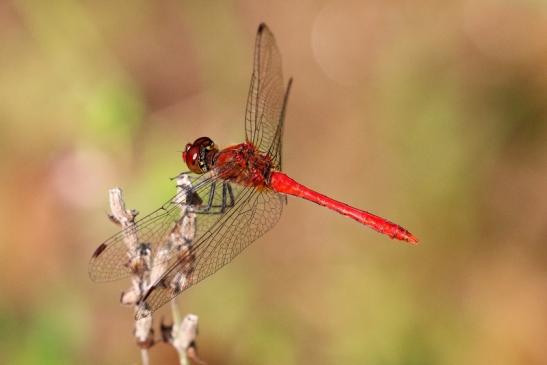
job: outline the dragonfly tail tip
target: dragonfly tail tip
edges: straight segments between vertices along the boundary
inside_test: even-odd
[[[419,242],[418,238],[409,233],[404,239],[409,243],[413,245],[417,245]]]

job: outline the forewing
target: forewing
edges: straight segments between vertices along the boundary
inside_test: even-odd
[[[275,140],[275,136],[280,134],[278,129],[282,115],[284,95],[284,89],[281,58],[274,36],[266,25],[263,22],[258,29],[256,38],[253,70],[247,102],[245,124],[246,137],[247,141],[252,142],[255,147],[264,154],[268,153]]]
[[[136,315],[137,318],[145,317],[186,289],[214,273],[232,260],[254,241],[263,235],[274,226],[280,217],[284,202],[281,195],[269,190],[260,191],[250,187],[239,187],[237,204],[218,221],[206,229],[192,245],[189,253],[172,264],[160,280],[153,284],[143,298],[140,308]],[[197,220],[198,228],[207,217],[198,213]]]
[[[154,252],[167,235],[170,229],[175,223],[179,217],[180,211],[168,202],[154,212],[135,222],[135,226],[127,227],[100,244],[93,254],[90,260],[88,269],[91,280],[98,282],[103,282],[117,280],[130,275],[131,273],[129,262],[134,253],[132,253],[125,243],[125,237],[127,232],[137,230],[139,239],[139,243],[148,243]]]
[[[145,243],[150,246],[152,257],[156,255],[157,251],[166,240],[180,218],[180,206],[176,203],[182,195],[189,192],[180,192],[155,211],[135,222],[135,226],[129,227],[120,231],[103,242],[94,252],[89,263],[89,277],[96,282],[104,282],[116,280],[129,276],[132,272],[128,264],[135,253],[130,251],[126,245],[124,240],[129,230],[136,230],[139,244]],[[223,171],[217,171],[215,176],[211,175],[191,175],[193,185],[192,192],[204,200],[208,199],[212,183],[221,184]],[[227,165],[226,169],[233,168]],[[219,199],[215,196],[215,202]],[[214,216],[219,219],[218,215]]]

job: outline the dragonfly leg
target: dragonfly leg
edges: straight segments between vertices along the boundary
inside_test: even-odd
[[[233,191],[231,186],[228,182],[224,182],[223,185],[222,200],[221,213],[225,212],[226,208],[231,208],[234,206],[235,202]],[[229,198],[229,201],[226,200]]]
[[[223,183],[222,192],[222,197],[220,213],[224,213],[226,208],[226,199],[227,187],[227,183],[225,182]]]
[[[225,184],[229,195],[230,201],[230,202],[227,206],[231,208],[235,205],[235,200],[233,192],[231,185],[227,182]]]
[[[216,182],[213,181],[211,184],[209,193],[208,200],[206,205],[201,207],[199,211],[202,213],[207,213],[211,211],[211,208],[213,208],[213,205],[214,197],[216,189]]]
[[[216,187],[215,183],[212,183],[207,204],[199,209],[199,213],[204,214],[223,214],[227,208],[232,208],[235,204],[235,200],[233,192],[231,185],[227,182],[222,182],[222,192],[220,204],[214,204],[215,193],[216,191]]]

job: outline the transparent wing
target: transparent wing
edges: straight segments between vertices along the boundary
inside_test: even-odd
[[[290,92],[292,84],[292,77],[288,83],[283,101],[281,113],[278,127],[275,135],[271,145],[269,149],[268,153],[272,158],[274,164],[274,168],[282,171],[282,143],[284,128],[284,124],[288,99]]]
[[[283,81],[281,57],[274,36],[263,22],[258,29],[256,38],[253,70],[247,102],[245,124],[246,140],[252,143],[263,154],[269,153],[277,135],[280,139],[281,134],[283,110],[285,90]],[[273,165],[277,168],[280,160],[276,160]]]
[[[284,201],[282,196],[270,190],[259,191],[250,187],[239,187],[237,204],[212,225],[203,222],[203,216],[198,215],[197,222],[199,233],[196,240],[192,245],[187,254],[180,258],[170,266],[161,279],[152,285],[143,298],[136,318],[145,317],[186,289],[214,273],[233,259],[254,241],[273,227],[280,218]],[[200,225],[204,225],[200,230]]]
[[[180,192],[155,211],[136,221],[135,226],[124,229],[109,238],[99,245],[91,257],[88,270],[91,280],[98,282],[104,282],[116,280],[126,277],[132,274],[129,262],[134,253],[129,251],[123,239],[129,230],[136,230],[139,244],[145,243],[149,245],[152,255],[155,256],[162,244],[168,237],[180,218],[180,206],[176,203],[182,194],[188,194],[188,192]],[[193,195],[199,197],[198,200],[209,201],[213,185],[217,186],[222,184],[222,177],[224,170],[233,169],[233,166],[227,165],[223,171],[218,171],[214,174],[198,175],[191,174]],[[218,190],[212,198],[214,206],[218,206],[218,202],[221,196]],[[220,218],[218,214],[210,214],[208,221]]]

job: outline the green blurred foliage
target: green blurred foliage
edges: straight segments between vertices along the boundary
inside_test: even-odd
[[[280,224],[226,269],[181,296],[181,309],[200,315],[199,353],[210,364],[541,364],[547,362],[546,220],[547,210],[547,2],[500,0],[440,2],[325,1],[289,2],[199,2],[195,1],[121,2],[7,0],[0,3],[0,151],[2,158],[0,173],[0,364],[113,364],[138,362],[139,352],[133,343],[131,310],[117,305],[119,293],[128,282],[97,286],[87,279],[87,263],[92,250],[116,229],[106,219],[108,187],[123,186],[129,206],[146,213],[165,201],[175,189],[169,178],[184,169],[179,153],[187,142],[206,134],[222,146],[241,141],[255,30],[260,21],[266,21],[274,32],[283,56],[285,77],[296,78],[288,110],[284,147],[284,167],[290,175],[318,190],[401,223],[422,239],[418,248],[398,244],[312,204],[290,199]],[[152,363],[177,363],[172,348],[159,344],[151,351]]]

